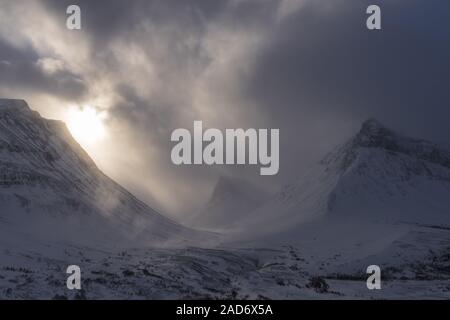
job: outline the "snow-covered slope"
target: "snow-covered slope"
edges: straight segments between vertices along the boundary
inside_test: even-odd
[[[373,119],[364,123],[360,132],[340,150],[328,156],[323,162],[329,167],[334,167],[339,177],[339,181],[330,199],[329,213],[335,215],[354,215],[358,217],[365,215],[370,219],[381,221],[400,221],[418,223],[441,224],[450,224],[450,166],[450,152],[446,149],[428,141],[409,138],[391,131]]]
[[[267,193],[253,185],[243,180],[221,176],[216,184],[209,200],[205,206],[200,212],[196,214],[192,220],[192,225],[221,230],[235,227],[235,224],[241,222],[242,216],[255,209],[262,204],[267,197]]]
[[[406,137],[387,128],[375,120],[371,119],[363,123],[359,132],[350,140],[330,153],[306,175],[287,185],[263,206],[252,212],[242,221],[242,230],[257,230],[262,233],[287,235],[291,231],[295,234],[299,227],[307,222],[333,220],[350,222],[357,221],[395,224],[402,223],[437,225],[450,225],[450,153],[447,148],[439,146],[431,142]]]
[[[31,110],[25,101],[19,100],[0,99],[0,224],[7,224],[9,229],[28,231],[41,236],[88,242],[94,239],[112,243],[116,243],[123,239],[128,239],[137,244],[140,239],[145,243],[152,243],[196,238],[199,233],[179,225],[163,216],[139,200],[101,172],[87,154],[72,137],[63,122],[44,119],[36,112]]]
[[[448,152],[431,143],[407,138],[392,132],[375,121],[368,121],[354,138],[331,153],[306,176],[285,187],[265,204],[249,213],[245,218],[233,217],[242,228],[241,232],[231,233],[226,247],[204,248],[154,247],[162,241],[204,239],[204,235],[183,227],[165,218],[138,200],[103,174],[74,140],[61,122],[43,119],[22,101],[0,100],[0,299],[179,299],[259,299],[432,298],[447,299],[450,295],[450,231],[445,192],[448,188]],[[239,186],[222,181],[216,188],[211,202],[221,207],[245,193]],[[380,265],[382,272],[382,290],[367,290],[365,268],[372,264]],[[74,263],[82,269],[82,290],[67,290],[66,285],[66,267]],[[138,246],[138,238],[151,246]],[[131,238],[133,242],[120,242],[121,238]]]

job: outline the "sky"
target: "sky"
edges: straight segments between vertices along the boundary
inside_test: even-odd
[[[350,1],[346,0],[128,0],[89,1],[41,0],[0,0],[0,97],[24,99],[43,116],[73,122],[75,112],[89,106],[89,110],[101,116],[104,131],[95,142],[79,141],[103,171],[152,206],[180,220],[199,209],[207,200],[219,176],[239,177],[273,192],[293,177],[300,175],[332,148],[354,134],[366,118],[374,117],[394,129],[413,136],[442,141],[450,140],[450,40],[450,2],[437,0]],[[178,127],[192,130],[193,120],[201,120],[207,128],[280,128],[280,172],[275,176],[265,177],[259,176],[259,166],[174,166],[170,160],[171,132]],[[372,4],[380,5],[382,12],[382,30],[370,31],[366,28],[366,8]],[[72,3],[81,7],[82,30],[66,29],[66,9]]]

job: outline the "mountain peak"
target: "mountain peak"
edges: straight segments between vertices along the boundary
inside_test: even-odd
[[[2,108],[6,108],[25,109],[30,109],[26,101],[22,99],[12,99],[0,98],[0,109]]]
[[[371,132],[375,133],[380,131],[381,130],[385,130],[387,129],[381,122],[374,118],[370,118],[368,119],[362,123],[361,130],[362,131],[367,132]]]
[[[211,201],[222,201],[227,198],[232,197],[246,198],[249,199],[256,200],[265,195],[265,192],[253,184],[243,179],[232,177],[220,176],[215,186],[211,197]]]
[[[414,139],[405,137],[398,133],[390,129],[377,120],[372,118],[365,121],[363,123],[360,130],[357,134],[354,139],[354,145],[361,147],[368,147],[381,148],[394,151],[398,150],[399,145],[409,144],[415,141]]]
[[[368,119],[363,123],[359,132],[345,144],[340,146],[326,156],[320,163],[329,165],[333,163],[337,164],[341,170],[345,170],[357,159],[359,154],[370,152],[384,152],[393,155],[401,155],[430,163],[438,164],[445,167],[450,168],[450,152],[446,149],[430,141],[412,138],[396,132],[386,127],[375,119]]]
[[[357,136],[363,137],[380,138],[389,138],[387,137],[393,138],[398,135],[395,132],[385,126],[379,121],[377,119],[371,118],[363,122],[360,130]]]
[[[215,197],[222,196],[223,194],[236,192],[236,187],[234,183],[228,178],[223,176],[220,176],[214,188],[213,194],[213,198]]]

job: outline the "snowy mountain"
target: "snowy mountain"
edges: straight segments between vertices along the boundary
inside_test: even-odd
[[[357,135],[328,155],[310,173],[288,185],[265,203],[256,207],[261,197],[253,188],[235,180],[220,179],[201,219],[211,213],[211,221],[219,223],[231,220],[242,229],[229,231],[226,247],[211,242],[211,236],[181,226],[169,220],[138,200],[102,173],[72,137],[62,122],[44,119],[30,109],[24,101],[0,99],[0,299],[255,299],[434,298],[447,299],[450,295],[450,234],[447,197],[449,185],[449,155],[445,150],[429,142],[412,139],[395,133],[373,120],[365,122]],[[382,272],[382,290],[367,290],[365,268],[371,264],[380,265]],[[80,266],[82,273],[82,290],[68,290],[66,267],[73,264]],[[186,246],[159,246],[183,242]]]
[[[375,120],[369,120],[364,123],[359,134],[341,149],[331,154],[322,163],[329,168],[334,168],[339,176],[339,181],[330,199],[328,211],[332,214],[350,214],[360,216],[365,214],[377,220],[399,221],[438,224],[450,224],[450,200],[447,195],[450,191],[450,151],[431,142],[410,138],[394,132],[388,129]]]
[[[255,209],[262,204],[267,197],[267,193],[253,185],[240,179],[232,178],[221,176],[218,180],[214,188],[210,198],[203,210],[196,214],[192,220],[192,225],[209,228],[222,229],[232,228],[235,224],[241,222],[242,216]]]
[[[319,274],[328,279],[331,287],[348,292],[355,290],[358,296],[366,296],[365,288],[359,281],[364,280],[366,267],[373,264],[380,266],[389,287],[376,296],[386,298],[396,295],[406,297],[450,297],[449,292],[445,287],[442,292],[434,281],[450,279],[450,261],[449,257],[450,239],[450,161],[450,155],[447,148],[427,141],[410,138],[390,130],[374,119],[364,122],[359,132],[348,141],[331,152],[304,176],[285,186],[267,202],[241,220],[241,229],[231,235],[236,245],[252,247],[291,247],[291,252],[298,250],[301,256],[301,269],[310,274]]]
[[[359,132],[347,142],[330,153],[306,175],[287,185],[264,205],[251,213],[241,221],[243,228],[255,229],[265,233],[280,233],[287,234],[289,230],[297,230],[302,224],[316,220],[325,221],[332,219],[339,221],[355,221],[385,223],[405,223],[439,225],[450,225],[450,152],[445,148],[428,141],[410,138],[390,130],[377,121],[372,119],[363,123]]]
[[[111,243],[118,243],[123,239],[137,242],[150,243],[191,239],[197,237],[199,233],[179,225],[160,214],[139,200],[100,171],[88,155],[72,137],[64,123],[60,121],[44,119],[36,112],[31,110],[25,101],[19,100],[0,99],[0,224],[8,225],[8,229],[15,229],[46,237],[70,239],[78,242],[83,241],[100,240]]]

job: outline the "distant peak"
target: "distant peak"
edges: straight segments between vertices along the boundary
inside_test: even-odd
[[[26,101],[22,99],[10,99],[0,98],[0,108],[5,108],[5,107],[9,108],[24,109],[29,109],[29,107]]]
[[[381,122],[374,118],[369,118],[362,123],[362,127],[372,127],[376,128],[379,127],[384,127],[381,123]]]
[[[360,133],[363,133],[371,135],[378,135],[382,133],[388,132],[392,131],[389,129],[376,119],[372,118],[369,119],[365,121],[364,121],[361,127]]]
[[[233,182],[228,178],[223,176],[220,176],[215,186],[214,190],[214,194],[221,194],[227,192],[229,192],[235,189]]]
[[[369,119],[364,121],[359,132],[358,133],[355,138],[355,142],[359,145],[366,146],[382,146],[386,147],[387,144],[391,145],[396,143],[400,140],[406,139],[400,134],[383,125],[382,123],[375,119]]]

